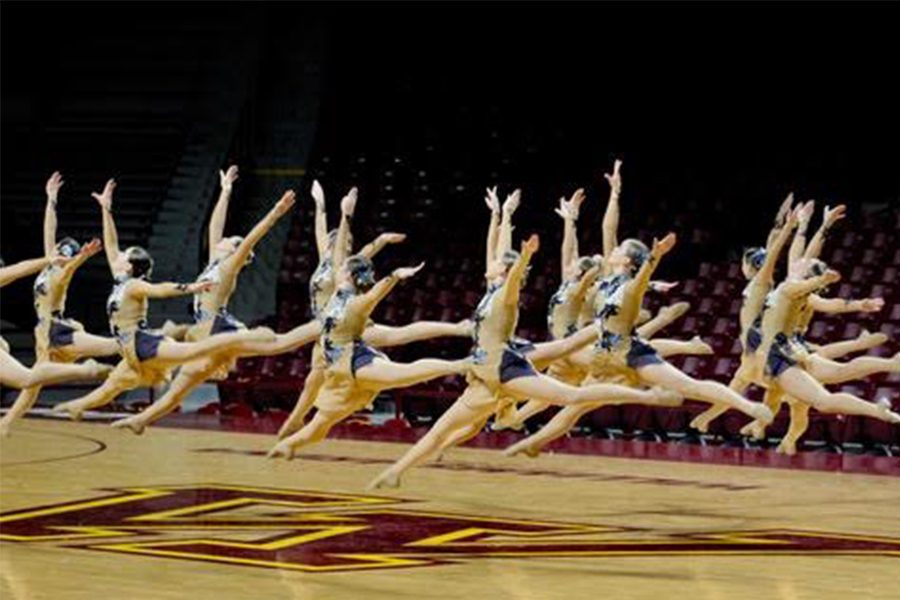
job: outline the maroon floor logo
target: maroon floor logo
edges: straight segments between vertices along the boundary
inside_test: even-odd
[[[0,514],[0,540],[16,542],[48,542],[76,549],[124,553],[258,567],[318,571],[338,571],[435,565],[481,558],[588,557],[712,554],[731,555],[823,554],[900,556],[900,539],[802,530],[760,530],[668,535],[648,530],[581,524],[532,521],[414,510],[411,501],[390,498],[211,484],[190,486],[167,486],[114,490],[100,497]]]

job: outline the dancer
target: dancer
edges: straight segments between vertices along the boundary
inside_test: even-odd
[[[264,218],[245,236],[223,237],[232,187],[238,176],[237,166],[231,166],[226,172],[220,172],[221,192],[213,211],[208,230],[209,262],[197,279],[196,283],[210,282],[216,285],[210,290],[194,295],[193,309],[195,324],[187,331],[186,340],[200,341],[225,332],[243,331],[247,328],[228,311],[228,303],[236,288],[240,272],[251,262],[254,248],[271,229],[293,206],[295,199],[292,192],[285,193]],[[183,365],[167,391],[149,407],[140,413],[112,422],[114,428],[127,428],[137,434],[143,433],[144,428],[176,409],[191,391],[208,379],[225,379],[239,357],[273,355],[292,351],[314,340],[322,330],[318,322],[313,320],[276,337],[275,341],[243,345],[240,350],[226,350]]]
[[[225,332],[198,342],[177,342],[149,328],[147,322],[148,300],[152,298],[168,298],[210,291],[216,284],[210,281],[189,284],[151,283],[147,280],[152,271],[153,261],[145,249],[134,246],[120,251],[113,215],[113,195],[116,185],[114,180],[109,180],[102,193],[92,194],[102,209],[104,248],[115,283],[107,302],[107,310],[111,331],[118,343],[121,360],[105,383],[84,397],[56,405],[53,410],[57,412],[67,412],[71,418],[78,420],[86,410],[107,404],[122,392],[142,386],[152,386],[165,381],[176,366],[228,349],[247,349],[252,343],[272,341],[275,337],[271,330],[260,328],[249,331]]]
[[[441,451],[451,438],[457,438],[498,410],[498,404],[528,398],[561,405],[606,401],[618,403],[639,402],[670,406],[680,404],[681,400],[676,394],[658,389],[640,390],[606,383],[580,387],[569,385],[537,372],[533,365],[512,341],[518,319],[520,291],[529,262],[539,246],[539,238],[534,234],[522,247],[521,253],[506,251],[487,266],[486,277],[489,282],[488,291],[476,310],[473,358],[476,364],[467,380],[469,385],[458,400],[438,420],[429,432],[402,457],[373,481],[370,487],[397,487],[404,472]],[[507,201],[518,202],[517,196]]]
[[[313,181],[311,193],[316,206],[315,233],[319,263],[310,280],[310,307],[313,318],[321,320],[321,312],[332,297],[336,286],[335,274],[352,250],[352,236],[350,225],[357,201],[357,190],[353,187],[341,201],[341,220],[337,230],[328,233],[324,192],[318,181]],[[384,348],[407,344],[439,337],[469,337],[471,330],[471,322],[449,323],[437,321],[421,321],[402,326],[389,326],[375,323],[370,321],[362,335],[363,340],[373,348]],[[278,439],[283,439],[296,432],[302,427],[307,415],[314,405],[319,390],[324,380],[324,371],[328,367],[320,340],[313,346],[310,370],[305,380],[302,391],[291,413],[279,429]],[[358,255],[370,260],[387,245],[404,242],[406,235],[397,233],[383,233],[361,249]]]
[[[269,453],[270,457],[282,456],[290,459],[298,449],[324,439],[334,425],[369,404],[380,391],[410,386],[443,376],[464,373],[470,366],[470,359],[450,361],[434,359],[423,359],[407,364],[394,362],[367,344],[363,337],[371,312],[399,282],[415,275],[424,265],[397,269],[388,276],[375,283],[372,262],[368,257],[357,255],[347,260],[337,273],[337,289],[322,316],[323,330],[320,341],[326,363],[322,383],[316,395],[314,405],[318,409],[309,423],[276,444]]]
[[[82,364],[60,364],[48,362],[37,364],[31,368],[27,368],[11,355],[9,345],[0,336],[0,385],[21,389],[79,380],[89,381],[101,379],[109,374],[110,370],[108,366],[89,360]],[[22,278],[38,273],[52,264],[57,267],[63,267],[74,259],[63,255],[46,256],[27,260],[7,266],[0,266],[0,288]]]
[[[80,323],[64,316],[68,287],[76,271],[91,257],[101,250],[100,241],[95,239],[82,247],[76,240],[67,237],[57,242],[57,223],[56,208],[59,191],[64,183],[60,172],[53,172],[45,187],[47,198],[45,210],[43,239],[45,255],[51,259],[51,263],[41,271],[35,282],[34,289],[35,308],[38,323],[34,329],[36,364],[47,362],[73,362],[81,358],[116,355],[118,351],[118,345],[114,338],[94,335],[86,332]],[[6,435],[13,421],[26,413],[34,404],[40,394],[41,386],[34,386],[21,391],[16,400],[0,421],[0,435]],[[54,257],[71,258],[64,266],[57,266],[52,263]]]

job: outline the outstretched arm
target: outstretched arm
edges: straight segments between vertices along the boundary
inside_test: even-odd
[[[37,273],[50,264],[50,257],[44,257],[25,260],[11,265],[0,268],[0,287],[3,287],[17,280]]]
[[[191,284],[166,282],[158,283],[152,283],[137,279],[135,279],[127,288],[129,295],[134,298],[150,298],[155,299],[170,298],[200,293],[211,290],[216,284],[210,281],[190,283]]]
[[[608,259],[612,252],[618,245],[617,235],[620,217],[619,199],[621,192],[622,182],[620,172],[622,161],[617,159],[614,163],[613,174],[603,174],[610,186],[610,194],[606,210],[604,214],[602,226],[603,242],[603,255],[604,259]]]
[[[769,233],[766,244],[766,248],[770,246],[778,232],[782,230],[785,223],[792,209],[794,197],[791,191],[780,206],[772,228]]]
[[[79,268],[89,259],[98,253],[102,248],[102,244],[99,239],[95,238],[82,246],[78,254],[65,264],[63,268],[65,278],[70,278],[74,273]]]
[[[522,281],[529,264],[535,252],[539,249],[540,243],[539,236],[533,233],[528,240],[522,243],[521,250],[519,257],[510,269],[503,285],[503,296],[504,302],[508,305],[518,305]]]
[[[596,282],[601,272],[601,266],[595,266],[588,270],[580,279],[573,295],[574,298],[582,299],[586,295],[588,291]]]
[[[48,180],[45,187],[47,198],[45,210],[44,225],[43,233],[44,237],[44,252],[47,257],[52,256],[55,250],[57,233],[57,219],[56,208],[59,190],[63,184],[62,175],[58,172],[54,172]]]
[[[233,264],[242,265],[246,262],[253,249],[259,242],[266,235],[282,216],[286,214],[294,204],[296,199],[294,192],[289,190],[283,194],[283,195],[275,205],[254,227],[247,235],[232,255],[227,260]]]
[[[335,269],[339,269],[348,256],[348,249],[351,232],[351,221],[354,213],[357,200],[357,188],[353,187],[341,201],[341,220],[336,237],[332,254],[332,258]]]
[[[232,165],[225,171],[220,171],[220,184],[221,190],[217,201],[212,213],[208,229],[209,256],[209,260],[213,261],[215,248],[222,239],[226,222],[230,199],[234,183],[238,177],[238,166]]]
[[[835,298],[824,298],[814,293],[809,296],[809,302],[811,306],[815,311],[830,314],[837,314],[851,312],[878,312],[884,307],[884,298],[847,299]]]
[[[820,227],[808,245],[802,257],[806,259],[819,257],[823,248],[828,232],[835,223],[845,217],[846,213],[846,205],[839,205],[833,209],[826,205],[823,214],[823,221]]]
[[[499,232],[501,207],[499,199],[497,195],[496,185],[494,188],[487,188],[486,193],[485,201],[491,213],[486,244],[486,257],[485,270],[487,271],[497,258],[497,246],[499,239]]]
[[[383,248],[389,244],[394,244],[403,242],[406,238],[406,234],[394,233],[384,233],[379,235],[376,239],[369,243],[360,250],[358,254],[370,259],[380,252]]]
[[[675,233],[670,233],[661,239],[655,239],[649,256],[644,262],[638,271],[633,281],[629,283],[637,294],[641,301],[650,284],[651,278],[657,267],[661,258],[673,248],[677,240]]]
[[[561,263],[561,276],[564,280],[568,268],[577,260],[579,255],[577,233],[577,222],[581,205],[585,197],[583,189],[578,189],[568,201],[564,198],[560,198],[560,206],[555,212],[564,219],[564,229],[561,253],[562,258]]]
[[[777,231],[774,236],[770,236],[765,259],[756,276],[760,278],[759,281],[772,282],[774,278],[774,271],[781,253],[794,228],[798,225],[798,221],[800,209],[791,211],[781,229]]]
[[[820,289],[832,283],[839,281],[841,277],[837,271],[829,270],[821,275],[812,277],[806,279],[784,282],[785,292],[788,296],[795,298],[811,294]]]
[[[107,181],[102,193],[92,193],[92,197],[96,199],[102,210],[103,230],[103,244],[106,254],[108,263],[111,270],[120,252],[117,233],[112,211],[113,196],[116,186],[115,180],[111,179]]]
[[[512,249],[512,218],[520,203],[521,195],[521,191],[517,189],[505,199],[502,209],[502,216],[500,226],[498,243],[495,257],[500,258],[506,252]]]
[[[319,262],[323,261],[327,252],[328,239],[327,218],[324,191],[318,180],[314,180],[312,185],[311,192],[315,205],[315,215],[314,230]]]

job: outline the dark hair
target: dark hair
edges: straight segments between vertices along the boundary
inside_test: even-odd
[[[806,278],[821,276],[823,274],[828,270],[826,263],[819,259],[811,259],[810,265],[808,269],[806,274]]]
[[[154,261],[150,255],[144,248],[137,246],[127,248],[125,252],[132,269],[131,276],[135,278],[142,278],[146,279],[151,273],[154,265]]]
[[[743,254],[743,261],[747,263],[752,267],[756,269],[760,269],[764,263],[767,255],[766,249],[762,247],[750,247],[745,250]]]
[[[633,271],[638,271],[650,255],[650,250],[644,243],[639,240],[632,238],[623,241],[622,243],[625,247],[625,254],[631,261]]]
[[[357,290],[366,291],[370,289],[375,283],[374,269],[372,261],[367,257],[360,255],[355,255],[348,258],[346,262],[346,267],[351,276],[352,281]]]
[[[584,256],[579,258],[577,262],[577,266],[579,270],[579,277],[583,276],[590,270],[598,265],[597,261],[593,257],[589,256]]]
[[[511,267],[520,258],[520,253],[516,251],[512,250],[505,250],[501,257],[501,263],[507,267]]]
[[[58,253],[62,256],[69,258],[76,256],[81,251],[81,245],[74,239],[70,237],[65,237],[56,244],[55,248]]]

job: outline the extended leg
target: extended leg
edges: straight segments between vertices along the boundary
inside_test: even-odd
[[[807,371],[815,378],[825,384],[832,384],[866,377],[873,374],[885,372],[900,372],[900,352],[890,359],[868,356],[859,357],[845,363],[841,363],[828,359],[816,354],[811,355],[807,364]]]
[[[408,344],[419,341],[443,337],[466,337],[471,334],[472,322],[467,320],[457,323],[452,323],[437,321],[421,321],[397,327],[380,324],[373,324],[364,331],[362,340],[375,347],[388,347]]]
[[[406,387],[445,376],[463,373],[471,363],[468,359],[453,361],[434,359],[423,359],[410,363],[397,363],[377,356],[371,363],[358,369],[355,376],[357,384],[362,388],[382,390]]]
[[[821,412],[865,416],[892,423],[900,423],[900,415],[891,411],[889,405],[879,402],[872,403],[847,393],[835,393],[828,390],[817,380],[808,373],[797,367],[790,367],[778,377],[777,382],[784,392],[799,401],[808,403]]]
[[[810,406],[804,403],[795,401],[790,404],[790,422],[789,429],[777,448],[776,452],[791,455],[796,454],[796,444],[800,437],[808,430]]]
[[[554,440],[564,435],[572,429],[584,415],[599,407],[595,405],[584,405],[580,406],[565,406],[545,425],[536,433],[521,440],[504,450],[504,455],[513,456],[521,453],[533,458],[538,456],[541,449]]]
[[[819,346],[816,350],[816,354],[822,357],[834,360],[849,354],[865,351],[883,344],[887,342],[888,336],[883,333],[872,333],[864,330],[856,339],[836,342]]]
[[[303,425],[308,412],[312,409],[320,388],[324,381],[324,371],[314,366],[307,375],[302,391],[292,411],[279,430],[277,436],[279,440],[283,439],[299,430]]]

